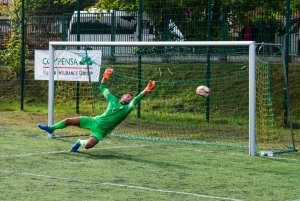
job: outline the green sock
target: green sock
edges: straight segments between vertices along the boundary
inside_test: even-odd
[[[50,128],[48,129],[55,131],[53,130],[60,129],[67,127],[67,125],[65,125],[64,121],[60,121],[62,122],[58,122],[58,123],[48,127]]]

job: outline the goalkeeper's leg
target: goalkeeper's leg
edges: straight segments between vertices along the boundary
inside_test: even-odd
[[[85,148],[85,149],[89,149],[93,147],[100,141],[101,141],[106,134],[106,131],[101,129],[101,125],[99,125],[99,119],[97,120],[94,118],[82,116],[80,118],[80,128],[82,128],[87,129],[91,131],[91,133],[90,137],[86,140],[84,140],[78,139],[73,146],[72,146],[70,151],[72,152],[76,152],[79,148],[81,146]]]
[[[99,142],[97,138],[93,136],[91,136],[86,140],[80,140],[79,138],[71,148],[70,151],[73,152],[77,152],[77,151],[81,145],[83,147],[86,149],[89,149],[93,147]]]
[[[45,125],[39,124],[38,127],[43,130],[46,131],[51,134],[57,129],[62,129],[70,125],[77,126],[79,127],[80,125],[80,117],[75,117],[71,118],[67,118],[62,121],[59,122],[53,125]]]

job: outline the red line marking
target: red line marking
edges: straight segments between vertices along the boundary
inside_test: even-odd
[[[75,69],[73,70],[82,69],[87,69],[87,67],[79,67],[67,66],[63,67],[59,66],[58,67],[54,67],[54,68],[61,69]],[[48,66],[43,66],[43,68],[47,68],[46,69],[50,67]]]

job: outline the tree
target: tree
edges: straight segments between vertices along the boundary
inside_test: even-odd
[[[172,0],[164,1],[142,0],[143,7],[143,11],[148,14],[152,21],[154,22],[155,26],[161,33],[168,29],[168,21],[171,20],[176,24],[183,33],[186,40],[207,40],[208,12],[208,0]],[[275,2],[272,0],[222,0],[224,1],[216,0],[211,0],[211,40],[218,40],[222,39],[221,30],[226,30],[228,32],[237,27],[242,26],[250,20],[255,20],[255,18],[274,18],[284,14],[285,10],[285,0],[279,0]],[[130,9],[137,10],[139,1],[137,0],[98,0],[94,7],[104,10],[108,10],[119,9],[123,10]],[[191,14],[189,21],[185,20],[185,13],[188,9]],[[64,1],[68,2],[71,0],[66,0]]]
[[[3,50],[0,50],[0,57],[3,63],[7,64],[11,69],[12,72],[16,72],[20,65],[20,61],[21,37],[21,23],[20,25],[21,19],[21,1],[17,0],[11,0],[10,2],[10,6],[2,10],[3,14],[8,15],[11,17],[11,27],[9,40],[5,45]],[[16,75],[16,73],[13,74]]]

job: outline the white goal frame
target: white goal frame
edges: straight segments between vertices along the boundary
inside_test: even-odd
[[[56,46],[115,46],[113,47],[122,46],[133,46],[137,47],[150,46],[196,46],[203,47],[232,46],[248,47],[249,61],[249,155],[254,157],[257,149],[256,144],[256,43],[253,41],[188,41],[180,42],[176,41],[168,42],[132,42],[128,41],[124,42],[117,41],[111,42],[62,42],[51,41],[53,42],[49,42],[49,75],[48,98],[48,124],[51,125],[54,123],[54,51]],[[54,136],[49,133],[48,137],[51,138]]]

